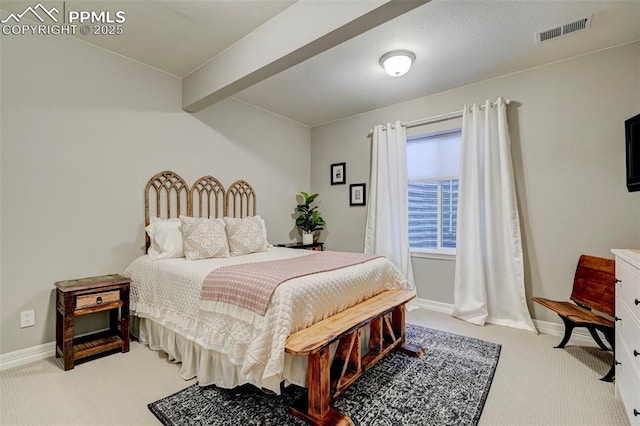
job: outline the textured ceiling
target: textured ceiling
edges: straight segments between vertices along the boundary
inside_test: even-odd
[[[234,97],[309,126],[317,125],[387,105],[500,76],[544,64],[630,42],[640,40],[640,0],[613,1],[563,0],[433,0],[424,5],[238,93]],[[83,40],[180,77],[185,76],[291,5],[293,1],[273,0],[235,0],[221,1],[163,0],[109,1],[67,0],[64,6],[73,8],[125,10],[127,18],[124,35],[115,37],[81,36]],[[418,56],[413,68],[406,76],[397,78],[388,77],[377,62],[383,53],[397,49],[410,49]],[[592,14],[592,28],[541,44],[535,44],[535,32]],[[1,0],[0,9],[16,13],[38,1],[13,1]],[[63,1],[42,1],[49,6]]]
[[[49,8],[55,6],[60,10],[92,10],[125,11],[126,21],[123,25],[124,34],[115,36],[93,35],[77,35],[80,39],[104,48],[180,77],[184,76],[224,50],[292,4],[294,0],[158,0],[68,0],[64,1],[38,0],[1,0],[0,9],[19,14],[29,5],[34,6],[39,1]]]
[[[434,0],[422,6],[235,95],[240,99],[308,125],[313,126],[380,107],[515,72],[547,63],[640,39],[640,1],[464,1]],[[385,52],[396,49],[410,49],[416,54],[415,64],[409,73],[399,78],[388,77],[377,62]],[[540,44],[535,44],[535,32],[549,28],[593,13],[591,28]]]

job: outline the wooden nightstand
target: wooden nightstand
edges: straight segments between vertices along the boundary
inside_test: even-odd
[[[117,274],[56,282],[56,357],[62,357],[65,371],[74,368],[75,360],[118,348],[124,353],[129,351],[129,297],[130,279]],[[74,320],[76,316],[110,310],[110,330],[74,339]],[[121,328],[118,332],[118,322]]]
[[[324,249],[324,243],[322,242],[316,242],[309,244],[297,243],[277,244],[274,246],[279,247],[283,247],[297,249],[301,249],[319,251],[323,251]]]

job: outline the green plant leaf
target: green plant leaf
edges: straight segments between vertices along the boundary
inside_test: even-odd
[[[318,207],[309,205],[316,200],[319,194],[315,193],[310,195],[304,191],[300,191],[300,193],[304,198],[304,204],[296,204],[296,210],[299,214],[296,220],[296,226],[304,232],[311,232],[323,230],[326,223],[317,211]]]

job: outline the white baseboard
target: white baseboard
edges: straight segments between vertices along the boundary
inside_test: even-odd
[[[27,348],[4,354],[0,354],[0,371],[24,365],[51,357],[56,356],[56,344],[55,341]],[[104,328],[98,330],[74,336],[77,337],[81,337],[97,333],[108,331],[110,328]]]
[[[565,328],[563,323],[559,323],[540,320],[533,319],[534,324],[540,333],[545,334],[563,337]],[[571,340],[575,339],[587,342],[594,343],[593,339],[586,328],[576,328],[573,330]]]
[[[450,315],[453,310],[453,305],[451,304],[424,299],[419,298],[418,301],[420,308],[437,312],[444,313]]]
[[[51,357],[55,355],[55,341],[27,348],[4,354],[0,354],[0,371],[24,365]]]
[[[564,324],[560,322],[559,323],[533,319],[534,324],[540,333],[545,334],[562,337],[564,336]],[[418,301],[420,308],[450,315],[453,310],[453,305],[451,304],[419,298]],[[586,329],[582,328],[575,328],[572,334],[572,339],[575,339],[584,341],[593,342],[593,339]]]
[[[0,371],[34,362],[55,356],[55,341],[27,348],[4,354],[0,354]],[[534,323],[540,333],[562,337],[564,334],[564,325],[560,323],[538,320],[533,319]],[[418,299],[419,308],[446,314],[450,314],[453,310],[453,305],[441,302],[424,299]],[[583,340],[593,342],[591,335],[584,329],[581,328],[573,330],[572,339]]]

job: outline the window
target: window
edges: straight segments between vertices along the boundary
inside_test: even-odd
[[[461,129],[456,129],[445,132],[432,133],[408,138],[407,145],[409,208],[409,241],[412,251],[420,251],[447,254],[455,254],[457,222],[458,182]]]

